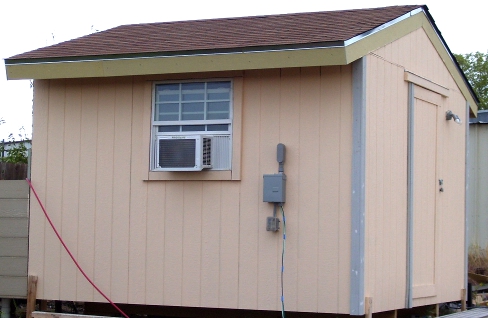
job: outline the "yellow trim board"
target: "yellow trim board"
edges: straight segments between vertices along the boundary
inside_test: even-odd
[[[44,79],[67,78],[102,77],[186,73],[257,69],[261,69],[334,65],[346,65],[345,52],[344,47],[335,47],[333,48],[319,48],[276,51],[229,53],[222,54],[177,56],[142,58],[133,58],[106,60],[32,63],[6,65],[8,79]]]

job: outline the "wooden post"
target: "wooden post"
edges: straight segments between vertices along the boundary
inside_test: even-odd
[[[372,305],[372,297],[365,297],[365,318],[372,318],[372,312],[373,314]]]
[[[439,310],[440,308],[439,304],[436,304],[435,307],[435,317],[439,317]]]
[[[466,311],[466,289],[461,289],[461,309],[462,311]]]
[[[37,276],[29,275],[28,278],[28,288],[27,301],[26,314],[26,318],[32,318],[32,313],[35,309],[36,303],[37,281],[38,280]]]

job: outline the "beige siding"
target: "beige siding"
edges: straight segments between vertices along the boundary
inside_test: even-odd
[[[34,132],[33,182],[54,222],[86,272],[115,302],[165,305],[280,310],[281,234],[265,231],[266,217],[272,215],[273,205],[262,202],[262,175],[277,172],[276,146],[280,141],[286,145],[287,202],[284,207],[287,218],[287,248],[285,256],[285,298],[287,310],[347,313],[349,309],[350,181],[352,129],[351,68],[347,66],[245,72],[242,76],[242,112],[242,139],[234,141],[240,160],[240,181],[148,181],[151,102],[151,81],[141,78],[36,81]],[[45,222],[37,203],[31,202],[31,208],[36,221],[32,226],[33,235],[29,273],[39,275],[38,298],[89,301],[103,301],[76,271]],[[217,78],[236,74],[217,74]]]
[[[406,208],[407,198],[406,194],[407,176],[407,86],[403,79],[403,69],[371,55],[367,62],[368,72],[367,82],[366,165],[366,234],[365,249],[366,253],[365,266],[365,295],[373,298],[374,312],[382,311],[405,307],[406,272]]]
[[[464,253],[464,147],[465,100],[423,30],[419,29],[402,38],[371,53],[368,58],[367,104],[366,203],[366,273],[365,277],[366,295],[373,298],[374,312],[390,310],[405,307],[406,276],[407,198],[407,126],[408,84],[404,80],[404,71],[408,71],[449,89],[449,97],[444,99],[443,105],[438,111],[438,119],[439,151],[436,163],[439,175],[449,186],[450,196],[444,192],[438,203],[437,227],[435,251],[437,266],[435,276],[438,281],[436,297],[414,299],[414,306],[456,300],[460,300],[460,291],[463,287]],[[459,115],[463,121],[463,127],[443,119],[448,108]],[[429,267],[419,266],[427,272]]]

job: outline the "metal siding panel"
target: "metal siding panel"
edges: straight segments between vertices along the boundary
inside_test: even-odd
[[[8,237],[15,238],[28,237],[28,230],[29,218],[0,218],[0,237]]]
[[[0,276],[0,298],[23,298],[27,297],[27,277],[16,277]]]
[[[0,199],[29,199],[29,186],[25,180],[0,180]]]
[[[28,261],[27,257],[4,257],[0,256],[0,276],[23,276],[27,277],[27,265]]]
[[[28,238],[10,238],[0,237],[0,256],[17,257],[25,257],[28,253]]]
[[[28,217],[29,205],[29,200],[25,199],[0,199],[0,218],[7,218],[12,217],[16,218],[23,217]],[[28,193],[28,189],[25,189],[25,192]],[[0,193],[2,190],[0,187]]]

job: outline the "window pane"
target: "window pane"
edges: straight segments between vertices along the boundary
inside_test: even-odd
[[[203,120],[203,114],[188,113],[186,114],[182,114],[182,120]]]
[[[183,101],[204,100],[205,87],[205,83],[185,83],[183,84],[182,85],[182,99]]]
[[[208,112],[222,112],[229,113],[229,102],[208,102],[207,107]]]
[[[175,120],[179,120],[179,104],[177,103],[162,103],[164,104],[159,104],[157,105],[158,109],[155,120],[160,121],[165,121],[169,120],[173,121]]]
[[[229,125],[227,124],[215,124],[213,125],[207,125],[207,131],[228,131],[229,127]]]
[[[229,119],[228,113],[208,113],[206,119],[209,120],[225,119]]]
[[[229,102],[209,102],[207,108],[207,115],[206,119],[210,120],[215,119],[228,119],[230,118],[229,109]]]
[[[230,82],[209,82],[207,85],[207,99],[212,100],[226,99],[230,99]]]
[[[181,126],[177,125],[173,126],[158,126],[158,132],[179,132]]]
[[[179,115],[177,114],[159,114],[158,122],[159,121],[178,121],[179,119]]]
[[[165,103],[163,104],[159,104],[159,111],[162,113],[179,113],[179,104],[177,103]]]
[[[179,101],[179,84],[162,84],[156,86],[156,102],[167,101]]]
[[[192,103],[182,103],[182,112],[185,113],[202,113],[203,115],[204,109],[204,103],[202,102],[194,102]]]
[[[182,127],[182,131],[205,131],[205,125],[184,125],[180,127]]]
[[[200,103],[186,103],[182,104],[182,115],[181,119],[184,120],[204,120],[204,103],[202,102]]]

